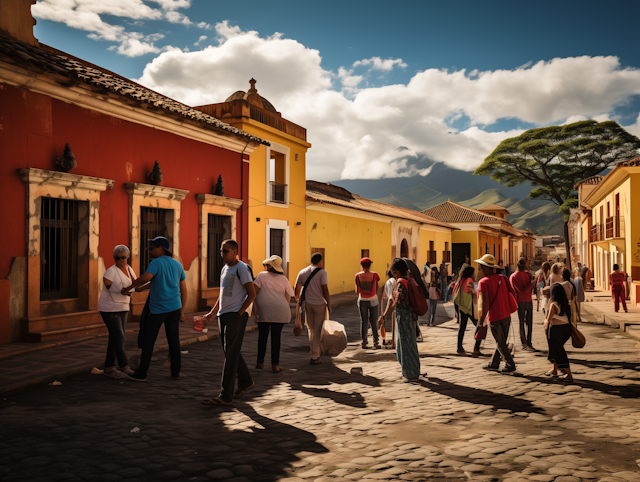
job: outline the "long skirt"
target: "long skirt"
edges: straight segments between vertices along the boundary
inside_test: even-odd
[[[397,358],[402,368],[402,375],[408,379],[415,379],[419,378],[420,372],[420,362],[416,338],[417,321],[411,311],[400,308],[396,308],[396,325],[397,339],[396,348]]]

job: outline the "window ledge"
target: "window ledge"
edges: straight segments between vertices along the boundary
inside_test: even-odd
[[[189,191],[173,188],[161,186],[138,183],[125,183],[124,185],[128,193],[135,195],[180,201],[184,200]]]
[[[80,189],[94,191],[104,191],[109,188],[113,188],[115,181],[111,180],[56,171],[45,170],[33,168],[18,169],[18,171],[22,179],[25,183],[44,185],[55,185],[63,187],[70,187],[74,189]]]
[[[238,209],[243,205],[243,200],[239,199],[231,198],[209,194],[196,194],[196,197],[198,204],[211,205],[223,206],[232,209]]]

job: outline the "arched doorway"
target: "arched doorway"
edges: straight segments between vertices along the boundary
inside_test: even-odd
[[[409,251],[408,244],[406,240],[407,239],[403,239],[401,243],[401,248],[400,250],[402,259],[403,258],[408,258],[409,256]]]

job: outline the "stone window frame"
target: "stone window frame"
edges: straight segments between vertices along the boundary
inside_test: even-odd
[[[89,176],[32,168],[25,168],[17,170],[26,186],[27,208],[26,232],[27,262],[27,319],[41,316],[40,286],[41,246],[41,233],[40,224],[41,208],[40,197],[47,197],[88,202],[88,211],[85,215],[87,224],[79,234],[88,236],[87,242],[88,252],[88,285],[81,303],[82,305],[86,296],[86,307],[76,306],[72,303],[64,308],[68,311],[83,310],[97,310],[100,283],[99,274],[98,252],[99,240],[99,219],[100,193],[114,187],[115,181]]]
[[[131,265],[137,275],[141,276],[140,267],[140,247],[141,213],[141,207],[165,209],[172,211],[167,221],[168,233],[171,243],[171,250],[175,258],[180,262],[180,223],[181,203],[190,191],[175,188],[139,183],[125,183],[124,186],[129,196],[129,246],[131,254]]]
[[[271,256],[270,251],[270,233],[271,229],[279,229],[284,231],[284,257],[282,266],[285,270],[285,274],[288,278],[289,274],[290,252],[290,228],[288,220],[266,219],[265,244],[265,259],[267,259]]]
[[[208,242],[208,215],[227,216],[231,218],[231,239],[236,239],[237,231],[237,212],[242,206],[244,201],[240,199],[231,198],[209,194],[196,194],[196,199],[199,205],[199,253],[200,261],[199,266],[200,270],[199,293],[198,299],[203,300],[218,296],[220,288],[209,288],[207,280],[207,262],[209,249]]]
[[[290,203],[290,154],[291,150],[289,147],[270,141],[270,146],[266,146],[266,196],[265,201],[266,205],[283,208],[288,208]],[[285,173],[286,189],[285,194],[286,202],[282,203],[274,202],[271,201],[271,187],[270,182],[271,160],[271,151],[274,151],[285,156]]]

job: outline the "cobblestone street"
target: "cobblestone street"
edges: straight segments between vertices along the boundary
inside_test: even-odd
[[[255,379],[255,387],[232,407],[206,407],[199,402],[218,394],[223,354],[218,339],[190,345],[183,357],[183,380],[170,380],[163,353],[154,358],[147,383],[114,380],[86,373],[63,380],[63,386],[36,386],[1,400],[0,477],[3,481],[48,480],[194,480],[265,481],[416,480],[607,481],[640,481],[640,411],[638,407],[640,369],[638,342],[607,326],[580,325],[587,338],[586,348],[579,350],[567,345],[576,383],[569,384],[543,376],[549,368],[541,313],[535,313],[533,344],[541,351],[524,353],[516,342],[517,375],[503,375],[483,370],[494,347],[490,334],[480,358],[456,355],[457,326],[452,305],[438,306],[437,327],[421,326],[425,341],[419,344],[423,377],[419,384],[403,384],[393,350],[362,350],[356,306],[335,309],[332,319],[346,324],[350,341],[348,349],[334,360],[323,356],[321,365],[309,366],[307,333],[294,338],[292,323],[284,329],[280,374],[254,369],[258,331],[246,333],[243,352]],[[464,347],[471,352],[473,333],[468,327]]]

